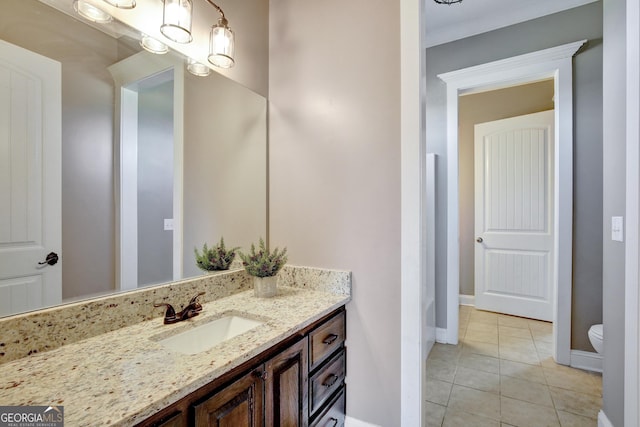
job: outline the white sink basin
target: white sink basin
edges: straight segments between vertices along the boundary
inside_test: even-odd
[[[229,315],[206,323],[169,337],[158,341],[162,345],[170,350],[180,353],[192,355],[208,350],[221,343],[250,330],[264,323],[263,322],[250,319],[235,315]]]

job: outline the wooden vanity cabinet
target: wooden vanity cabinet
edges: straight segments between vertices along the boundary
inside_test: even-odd
[[[346,350],[344,346],[345,334],[345,308],[341,307],[308,327],[227,373],[142,422],[137,426],[152,427],[274,427],[343,426],[345,417],[345,366]]]

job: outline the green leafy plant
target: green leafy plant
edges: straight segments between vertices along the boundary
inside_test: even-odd
[[[277,248],[271,252],[266,246],[264,240],[260,237],[259,244],[259,248],[257,252],[254,244],[251,245],[250,252],[246,254],[239,252],[241,259],[246,270],[250,275],[258,277],[266,277],[275,276],[287,261],[287,249],[285,248],[281,250]]]
[[[204,243],[201,254],[196,247],[194,248],[194,252],[196,260],[196,265],[201,269],[205,271],[209,271],[228,270],[230,265],[233,261],[240,247],[236,247],[228,250],[225,247],[224,240],[222,237],[219,243],[209,249],[206,243]]]

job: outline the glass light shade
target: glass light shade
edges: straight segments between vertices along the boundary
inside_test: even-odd
[[[198,62],[191,58],[188,58],[188,62],[187,69],[191,74],[198,76],[204,77],[209,75],[211,71],[209,67],[203,64]]]
[[[131,9],[135,8],[136,4],[136,0],[102,0],[105,2],[115,7],[123,9]]]
[[[145,34],[142,34],[140,44],[144,49],[152,53],[157,54],[166,54],[169,50],[168,46],[165,44]]]
[[[217,25],[214,25],[211,30],[210,37],[210,41],[208,61],[215,66],[222,68],[231,68],[234,64],[234,52],[235,48],[234,37],[234,33],[220,20]]]
[[[163,25],[159,28],[163,35],[174,42],[185,44],[191,42],[193,38],[191,33],[192,21],[192,0],[164,0],[163,15]]]
[[[79,15],[88,20],[93,22],[100,23],[108,23],[112,21],[112,16],[98,7],[83,0],[74,0],[73,5],[74,9]]]

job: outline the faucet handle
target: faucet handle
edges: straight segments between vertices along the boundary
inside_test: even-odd
[[[174,323],[180,320],[178,319],[177,319],[175,310],[172,306],[171,304],[165,303],[154,303],[154,307],[159,307],[166,306],[166,310],[164,319],[164,323],[167,324]]]
[[[201,304],[197,302],[198,297],[199,297],[205,294],[204,290],[203,292],[200,292],[191,299],[189,305],[192,309],[198,312],[202,310],[202,306]]]

